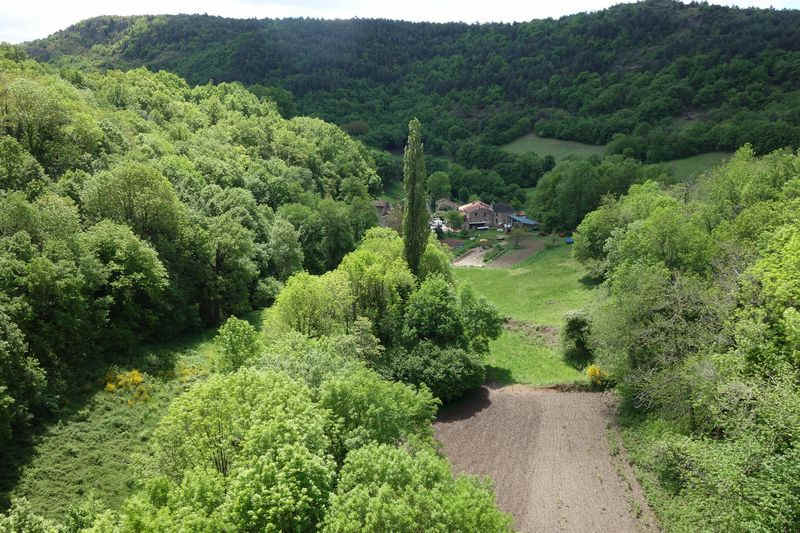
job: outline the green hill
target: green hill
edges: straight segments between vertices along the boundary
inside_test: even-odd
[[[494,169],[505,183],[529,188],[542,173],[498,147],[533,132],[540,136],[608,146],[611,153],[627,153],[651,164],[714,151],[732,151],[749,141],[758,153],[800,144],[800,11],[732,8],[666,0],[651,0],[560,18],[508,24],[415,23],[389,20],[235,19],[196,15],[93,18],[25,46],[33,57],[63,66],[91,64],[122,69],[138,66],[174,71],[192,83],[239,80],[277,101],[284,114],[301,113],[332,121],[373,147],[391,150],[402,149],[407,121],[415,115],[426,125],[426,152],[450,157],[466,168]]]

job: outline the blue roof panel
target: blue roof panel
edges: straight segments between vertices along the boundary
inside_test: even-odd
[[[529,218],[525,216],[515,215],[510,215],[510,218],[515,221],[523,224],[530,225],[537,225],[540,224],[536,221]]]

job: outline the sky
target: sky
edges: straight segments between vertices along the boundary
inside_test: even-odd
[[[0,41],[16,43],[44,37],[82,20],[99,15],[123,15],[201,13],[239,18],[273,18],[294,17],[337,18],[385,18],[418,21],[509,22],[561,16],[580,12],[601,10],[623,1],[578,0],[535,1],[527,0],[390,0],[135,0],[24,0],[18,1],[2,0],[0,7]],[[711,3],[746,7],[800,8],[800,0],[740,0],[736,1],[712,1]]]

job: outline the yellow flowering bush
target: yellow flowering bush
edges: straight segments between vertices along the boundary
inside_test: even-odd
[[[136,369],[120,372],[112,369],[107,372],[105,380],[106,381],[105,390],[110,393],[119,392],[132,394],[128,401],[131,405],[139,401],[146,401],[149,397],[149,387],[145,382],[145,375]]]
[[[593,364],[588,366],[586,370],[586,374],[589,379],[592,386],[598,388],[605,388],[609,383],[609,377],[608,373],[596,365]]]

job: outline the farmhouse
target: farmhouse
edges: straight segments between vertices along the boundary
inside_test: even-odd
[[[498,202],[493,205],[494,215],[494,225],[498,227],[504,227],[510,223],[509,217],[515,213],[513,207],[507,204]]]
[[[391,205],[388,201],[382,200],[375,200],[374,205],[379,222],[380,226],[387,226],[387,218],[391,210]]]
[[[494,226],[494,210],[490,205],[480,201],[475,201],[470,203],[463,205],[458,208],[460,212],[464,215],[465,223],[468,227]]]
[[[539,225],[538,221],[533,220],[523,215],[510,214],[509,217],[509,221],[512,227],[521,227],[527,229],[536,229]]]
[[[442,198],[436,201],[436,211],[444,211],[455,210],[459,208],[459,204],[447,198]]]

